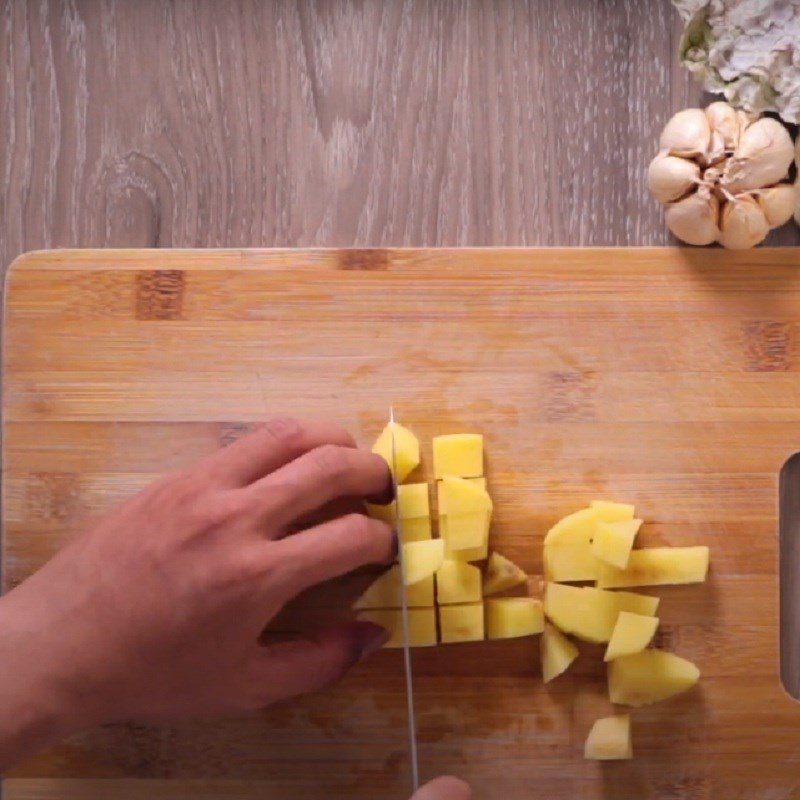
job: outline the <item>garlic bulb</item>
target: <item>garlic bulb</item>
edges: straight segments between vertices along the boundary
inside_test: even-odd
[[[783,225],[791,218],[795,208],[795,187],[790,184],[780,184],[759,190],[755,196],[758,203],[765,216],[770,228],[775,228]]]
[[[667,123],[661,135],[660,142],[661,150],[673,155],[691,158],[703,155],[707,152],[711,133],[711,128],[707,117],[701,109],[686,109],[676,113]]]
[[[771,118],[758,119],[724,102],[714,102],[705,109],[686,109],[674,115],[668,122],[660,138],[660,151],[649,165],[647,178],[648,188],[655,198],[666,205],[666,224],[675,236],[688,244],[706,245],[718,242],[728,249],[750,248],[763,241],[770,229],[782,225],[794,214],[800,225],[800,182],[793,186],[785,182],[792,159],[796,155],[800,165],[800,141],[796,153],[788,132],[781,123]]]
[[[714,243],[720,237],[720,230],[718,226],[719,200],[713,195],[705,197],[698,192],[676,202],[668,205],[666,211],[665,219],[670,230],[676,237],[689,244],[701,246]]]
[[[663,154],[659,154],[651,162],[648,169],[648,188],[655,198],[663,203],[673,202],[694,188],[700,180],[700,167],[692,161],[677,157]]]
[[[722,178],[726,188],[732,193],[755,189],[775,183],[785,178],[794,157],[794,148],[787,129],[779,122],[771,118],[762,118],[748,126],[741,135],[738,145],[726,167],[726,175]]]

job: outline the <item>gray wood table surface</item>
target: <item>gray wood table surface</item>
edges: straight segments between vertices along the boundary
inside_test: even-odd
[[[68,246],[205,247],[229,246],[480,245],[653,245],[670,243],[658,206],[647,194],[642,181],[661,126],[673,111],[705,99],[676,57],[680,20],[668,0],[508,0],[407,2],[150,0],[0,0],[0,265],[27,249]],[[770,236],[770,244],[797,244],[800,233],[792,224]]]

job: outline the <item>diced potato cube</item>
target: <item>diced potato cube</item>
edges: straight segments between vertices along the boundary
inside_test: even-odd
[[[650,643],[654,636],[659,624],[659,618],[622,611],[619,615],[606,651],[604,660],[608,662],[620,657],[637,653],[645,649]]]
[[[526,583],[528,576],[521,568],[497,552],[493,552],[489,558],[483,583],[483,592],[484,596],[498,593],[522,584]]]
[[[550,621],[565,633],[570,633],[583,640],[596,643],[606,643],[610,640],[620,612],[627,611],[653,617],[658,606],[659,598],[626,592],[611,592],[588,587],[575,587],[562,584],[548,583],[545,592],[544,607],[545,613]]]
[[[478,434],[455,434],[433,437],[433,451],[434,471],[436,479],[440,479],[446,476],[454,476],[466,478],[483,476],[483,436]]]
[[[525,597],[491,598],[485,601],[487,639],[498,639],[517,638],[541,633],[544,628],[544,616],[541,602],[533,598]]]
[[[394,501],[386,505],[366,504],[366,508],[368,516],[375,519],[381,520],[394,527],[396,523],[396,505]]]
[[[489,512],[480,511],[467,515],[448,515],[440,521],[440,536],[446,541],[448,552],[480,547],[488,543],[489,532],[491,517]]]
[[[423,647],[436,645],[437,641],[435,608],[408,608],[409,646],[414,647]],[[402,648],[404,643],[402,613],[402,609],[372,609],[360,611],[357,615],[358,619],[373,622],[390,632],[391,637],[384,647],[389,648]]]
[[[355,609],[386,608],[398,608],[402,605],[401,592],[402,583],[399,565],[394,565],[367,588],[354,606]],[[434,605],[433,575],[405,588],[407,607],[430,607]]]
[[[410,519],[428,517],[430,516],[430,511],[428,483],[415,483],[413,484],[399,485],[397,488],[397,501],[400,519]]]
[[[635,519],[609,523],[598,521],[592,545],[592,551],[595,557],[602,561],[623,570],[627,565],[636,535],[643,521]]]
[[[444,559],[444,541],[440,539],[432,539],[414,542],[409,542],[402,545],[402,572],[405,586],[411,586],[434,574],[440,567]]]
[[[594,509],[597,513],[600,521],[611,523],[633,519],[635,515],[635,509],[633,505],[601,500],[595,500],[590,503],[590,508]]]
[[[571,514],[557,522],[544,537],[544,554],[545,572],[547,580],[564,582],[596,580],[598,569],[597,559],[592,551],[592,541],[599,519],[598,512],[591,507]]]
[[[397,423],[388,423],[373,446],[372,452],[382,457],[392,471],[394,471],[393,458],[396,463],[396,473],[394,477],[399,484],[420,464],[420,453],[419,442],[412,432]]]
[[[699,680],[700,670],[689,661],[670,653],[655,649],[647,649],[635,654],[619,658],[610,662],[608,668],[608,679],[610,699],[613,703],[639,707],[661,701],[688,690]]]
[[[404,544],[406,543],[427,540],[432,538],[432,529],[430,517],[401,520],[398,526],[400,542]]]
[[[439,607],[439,624],[442,643],[451,643],[484,640],[484,608],[482,602],[461,605],[448,605]]]
[[[627,760],[633,757],[630,721],[630,715],[616,715],[611,717],[600,719],[595,722],[586,740],[584,754],[586,759],[593,760]]]
[[[545,624],[540,648],[543,679],[546,684],[566,671],[579,654],[577,647],[559,631],[551,625]]]
[[[481,590],[481,573],[479,569],[471,564],[446,558],[436,573],[436,592],[438,604],[457,604],[478,602],[482,599]]]
[[[452,551],[447,554],[448,558],[464,562],[472,562],[486,559],[488,555],[488,536],[487,541],[482,545],[478,547]]]
[[[446,515],[450,516],[463,515],[468,515],[480,512],[491,512],[493,506],[490,496],[486,489],[477,484],[466,479],[447,476],[440,483],[439,495],[446,509]],[[440,516],[442,512],[440,508]]]
[[[632,550],[627,567],[623,571],[602,562],[598,573],[597,586],[604,588],[700,583],[706,580],[709,564],[709,548],[704,546],[668,548],[667,547]]]
[[[447,514],[447,493],[445,489],[445,485],[444,480],[440,480],[436,482],[437,484],[437,493],[438,513],[441,517]],[[475,478],[469,478],[463,479],[469,484],[485,491],[487,490],[487,482],[485,477],[479,477]]]

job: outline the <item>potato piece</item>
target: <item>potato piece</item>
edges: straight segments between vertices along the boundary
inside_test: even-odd
[[[489,512],[481,511],[468,515],[447,515],[444,520],[440,519],[440,536],[445,540],[448,552],[481,547],[488,544],[488,540],[491,518]]]
[[[540,648],[543,679],[546,684],[566,671],[579,654],[577,647],[559,631],[551,625],[545,623]]]
[[[619,615],[606,651],[604,660],[608,662],[620,657],[637,653],[645,649],[651,643],[660,622],[656,617],[643,615],[622,611]]]
[[[368,516],[372,518],[381,520],[394,527],[396,524],[396,504],[394,501],[388,505],[365,504]]]
[[[610,662],[608,669],[608,683],[611,702],[636,707],[652,704],[686,691],[699,681],[700,670],[689,661],[670,653],[655,649],[648,649],[635,654],[619,658]]]
[[[627,565],[636,535],[643,520],[633,519],[609,523],[602,521],[598,522],[592,545],[592,552],[597,559],[623,570]],[[598,566],[598,575],[600,570]]]
[[[389,608],[398,608],[402,605],[401,592],[402,583],[401,579],[400,566],[396,564],[370,585],[354,605],[354,609]],[[407,607],[430,607],[434,605],[433,575],[405,588]]]
[[[557,522],[546,534],[544,542],[544,555],[545,573],[547,580],[564,582],[596,580],[598,571],[597,559],[592,551],[592,541],[599,518],[598,512],[594,509],[588,508],[571,514]]]
[[[432,529],[430,517],[401,520],[398,525],[398,530],[400,542],[404,544],[406,543],[427,540],[432,538]]]
[[[630,715],[617,715],[607,718],[599,719],[595,722],[585,742],[584,757],[590,760],[627,760],[633,757],[630,721]]]
[[[397,471],[394,477],[397,483],[401,482],[420,464],[420,453],[419,442],[412,432],[397,423],[388,423],[373,446],[372,452],[382,457],[393,472],[393,454]]]
[[[432,646],[437,644],[435,608],[408,608],[409,643],[410,647],[423,647]],[[384,647],[389,648],[403,648],[403,626],[401,609],[371,609],[361,611],[356,615],[359,620],[369,621],[382,627],[391,633],[391,637]]]
[[[635,509],[633,505],[607,501],[599,500],[595,500],[590,503],[590,507],[597,513],[599,521],[610,523],[629,520],[633,519],[635,515]]]
[[[484,544],[478,547],[453,551],[448,553],[447,557],[456,560],[464,562],[472,562],[486,559],[488,555],[488,537]]]
[[[440,480],[436,482],[437,484],[437,494],[438,514],[444,517],[447,513],[447,493],[444,487],[444,480]],[[486,491],[487,487],[487,482],[485,477],[479,477],[475,478],[465,478],[464,481],[471,485]]]
[[[442,643],[449,643],[484,640],[484,607],[482,602],[462,605],[448,605],[439,607],[439,623]]]
[[[611,588],[700,583],[706,580],[709,564],[709,548],[705,546],[670,548],[672,547],[651,548],[632,551],[627,566],[623,571],[602,562],[598,573],[597,586],[601,588]]]
[[[433,437],[433,450],[434,472],[436,480],[447,476],[454,476],[464,478],[478,477],[483,475],[483,436],[478,434],[455,434]]]
[[[409,519],[430,517],[429,488],[427,483],[419,483],[400,485],[397,488],[397,499],[398,511],[400,519]]]
[[[444,541],[440,539],[432,539],[424,541],[411,542],[403,544],[402,572],[405,586],[411,586],[434,574],[440,567],[444,559]]]
[[[548,583],[545,590],[544,609],[548,619],[563,632],[570,633],[583,640],[596,643],[606,643],[610,640],[620,612],[627,611],[652,617],[658,608],[659,598],[626,592],[611,592],[588,587],[575,587],[554,583]]]
[[[482,599],[481,590],[481,574],[480,569],[464,562],[446,558],[436,573],[436,588],[437,602],[441,604],[456,604],[477,602]]]
[[[525,583],[528,577],[526,573],[514,563],[497,552],[493,552],[489,558],[483,583],[483,592],[484,596],[495,594]]]
[[[541,633],[544,628],[544,616],[541,601],[528,597],[489,598],[485,603],[486,619],[486,639],[500,639],[517,638]]]
[[[447,476],[441,481],[439,494],[446,509],[446,516],[467,515],[483,512],[491,512],[493,507],[489,493],[479,485],[466,479]]]

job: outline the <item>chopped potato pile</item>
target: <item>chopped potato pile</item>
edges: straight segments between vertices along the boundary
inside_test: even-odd
[[[433,437],[433,468],[437,516],[432,515],[428,483],[398,484],[397,500],[388,506],[368,506],[369,514],[397,526],[402,548],[401,564],[393,566],[368,588],[356,604],[360,618],[377,622],[392,633],[386,647],[402,647],[401,591],[405,593],[409,614],[409,645],[417,647],[451,643],[515,638],[541,634],[540,653],[543,679],[546,684],[565,672],[580,654],[570,637],[605,646],[610,702],[635,708],[665,700],[694,686],[701,674],[694,664],[674,654],[649,647],[659,626],[657,597],[619,589],[705,582],[709,566],[709,549],[705,546],[633,548],[644,521],[636,517],[633,505],[599,500],[557,522],[544,537],[543,562],[546,582],[543,600],[522,596],[491,596],[527,586],[528,574],[499,552],[489,553],[489,534],[494,508],[484,473],[483,436],[476,434],[457,434]],[[632,759],[630,716],[618,715],[597,720],[584,745],[587,760]],[[420,463],[420,443],[408,429],[394,423],[394,446],[390,425],[382,432],[373,449],[395,470],[398,483],[406,479]],[[486,561],[483,569],[473,563]]]

